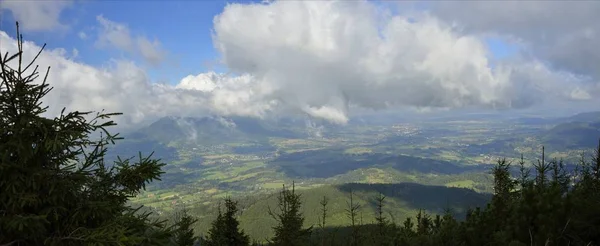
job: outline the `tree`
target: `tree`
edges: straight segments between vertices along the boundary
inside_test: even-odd
[[[174,236],[174,240],[176,245],[181,246],[192,246],[196,242],[198,238],[194,235],[194,231],[192,227],[198,220],[189,215],[186,209],[184,209],[175,215]]]
[[[105,162],[106,146],[119,139],[118,134],[112,135],[106,128],[117,124],[109,119],[118,113],[66,112],[65,108],[57,118],[47,118],[43,116],[47,109],[40,101],[52,90],[47,83],[48,69],[41,83],[34,82],[39,78],[38,66],[32,67],[43,48],[29,64],[23,63],[23,39],[19,32],[17,22],[17,40],[18,52],[12,55],[0,53],[0,245],[99,245],[103,244],[138,245],[164,245],[170,242],[171,232],[162,221],[150,221],[148,213],[126,206],[128,199],[137,195],[149,181],[160,179],[162,162],[140,153],[137,161],[119,159],[109,166]],[[95,133],[101,133],[96,137],[90,137]]]
[[[328,202],[328,198],[325,196],[324,195],[322,199],[319,203],[321,207],[321,218],[319,218],[319,226],[321,230],[321,245],[323,246],[325,245],[326,231],[326,222],[328,207],[327,209]]]
[[[300,194],[295,193],[295,186],[293,183],[291,191],[284,186],[278,197],[278,206],[280,213],[276,215],[269,207],[269,214],[279,223],[273,228],[275,236],[271,240],[272,244],[289,246],[304,245],[311,233],[312,227],[302,229],[304,221],[304,218],[300,212],[301,205]]]
[[[225,200],[225,212],[223,215],[220,204],[219,206],[217,218],[212,222],[212,227],[210,228],[206,242],[207,245],[218,246],[241,246],[250,244],[249,237],[244,232],[239,229],[239,223],[236,217],[238,211],[237,202],[228,197]]]
[[[349,219],[350,219],[351,223],[351,239],[350,237],[351,242],[350,245],[359,245],[360,238],[359,231],[359,227],[357,221],[358,212],[361,206],[357,203],[354,200],[354,198],[353,191],[350,191],[350,199],[348,203],[347,204],[346,214]]]
[[[377,227],[377,232],[378,233],[374,234],[375,238],[375,242],[379,245],[389,245],[391,240],[388,234],[388,228],[390,228],[390,224],[388,220],[383,214],[384,200],[387,197],[380,192],[375,199],[376,205],[376,215],[375,220]]]

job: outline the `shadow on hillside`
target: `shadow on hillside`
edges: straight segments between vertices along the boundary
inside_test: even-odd
[[[455,215],[459,215],[459,218],[464,217],[464,210],[469,207],[473,208],[478,206],[483,207],[491,198],[491,194],[483,193],[479,193],[469,189],[440,186],[425,185],[414,183],[380,184],[373,184],[351,183],[337,186],[340,191],[347,193],[353,192],[358,193],[364,192],[369,194],[376,193],[381,193],[387,197],[404,201],[408,207],[415,209],[422,209],[442,213],[444,209],[451,209]],[[372,206],[376,205],[375,196],[370,201]]]
[[[167,172],[161,175],[161,180],[150,183],[149,185],[154,187],[158,189],[171,189],[179,185],[183,185],[191,183],[199,178],[199,173],[179,173]]]
[[[325,150],[316,150],[285,154],[272,161],[271,165],[275,166],[285,173],[288,177],[297,178],[326,178],[346,173],[353,170],[370,167],[391,167],[399,171],[407,173],[425,173],[448,174],[458,174],[469,171],[489,171],[490,167],[488,165],[468,166],[458,165],[450,162],[410,156],[399,155],[373,154],[351,155],[344,154],[341,150],[335,150],[327,149]]]
[[[109,146],[107,151],[106,160],[110,161],[117,160],[117,155],[122,159],[133,158],[130,160],[134,162],[139,160],[138,152],[141,152],[143,157],[145,157],[152,153],[152,157],[155,158],[161,159],[161,161],[166,162],[177,159],[177,152],[176,148],[167,146],[156,141],[148,140],[132,140],[124,139],[126,140],[117,141],[115,145]]]

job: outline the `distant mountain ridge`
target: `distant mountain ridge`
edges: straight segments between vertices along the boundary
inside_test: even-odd
[[[588,123],[586,122],[576,122],[562,123],[542,133],[541,139],[543,143],[555,149],[576,148],[592,148],[597,145],[600,138],[600,121]]]
[[[600,122],[600,111],[595,111],[593,112],[587,112],[581,113],[568,117],[564,117],[558,118],[558,122],[562,123],[579,122],[588,122],[586,123]]]
[[[600,138],[600,111],[596,111],[594,112],[589,112],[581,113],[568,117],[563,117],[552,120],[555,124],[553,127],[540,133],[539,136],[543,144],[552,149],[584,148],[592,148],[596,146]]]
[[[269,137],[282,137],[287,138],[302,137],[302,132],[294,131],[292,127],[282,127],[272,122],[246,117],[226,117],[213,116],[199,117],[185,117],[168,116],[161,118],[147,126],[124,136],[129,139],[144,139],[156,141],[165,144],[177,141],[183,141],[198,144],[221,144],[226,142],[249,141],[262,141]]]

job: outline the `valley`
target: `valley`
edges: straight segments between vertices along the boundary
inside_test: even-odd
[[[405,122],[393,124],[351,124],[341,127],[322,126],[315,135],[315,128],[301,122],[277,124],[251,119],[236,120],[219,118],[188,118],[166,117],[138,131],[127,134],[125,140],[115,146],[111,154],[120,156],[136,148],[147,154],[150,149],[166,164],[161,180],[149,184],[146,190],[129,202],[136,206],[143,205],[165,219],[181,208],[191,209],[199,216],[198,231],[206,231],[214,218],[218,204],[225,196],[240,200],[242,206],[241,225],[254,239],[269,236],[270,230],[256,230],[252,225],[258,221],[264,226],[270,218],[256,211],[265,211],[265,201],[273,202],[272,195],[293,181],[297,190],[304,194],[306,209],[317,209],[316,203],[324,194],[337,202],[337,219],[333,219],[333,225],[345,224],[343,213],[350,185],[361,186],[361,192],[355,194],[364,205],[365,220],[373,220],[371,200],[382,186],[410,186],[414,189],[433,189],[428,191],[407,193],[390,199],[395,220],[400,221],[415,214],[420,209],[440,214],[453,196],[473,196],[472,200],[461,198],[456,202],[474,200],[453,206],[456,213],[478,204],[484,204],[492,191],[491,164],[504,157],[516,163],[522,154],[528,165],[541,155],[541,146],[548,145],[547,158],[565,158],[566,163],[574,163],[582,151],[593,148],[594,144],[573,133],[579,131],[589,135],[590,123],[576,123],[578,115],[567,119],[549,119],[539,122],[522,123],[517,120],[480,119],[476,120],[436,119],[420,122]],[[408,206],[406,202],[418,200],[420,196],[442,199],[427,205]],[[557,141],[574,142],[569,148],[551,148]],[[307,217],[307,223],[316,223],[316,212],[313,217]],[[569,134],[561,134],[565,128],[569,129]],[[224,136],[206,139],[202,136]]]

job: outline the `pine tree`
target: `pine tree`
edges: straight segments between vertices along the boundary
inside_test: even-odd
[[[193,246],[198,239],[194,234],[193,226],[198,220],[189,215],[186,209],[183,210],[176,214],[176,218],[174,228],[174,240],[176,245],[181,246]]]
[[[140,155],[136,163],[130,159],[120,159],[110,166],[103,160],[108,146],[121,138],[110,133],[108,128],[117,124],[109,119],[117,113],[102,113],[84,112],[66,112],[65,108],[57,118],[47,118],[43,115],[47,109],[40,101],[52,90],[46,82],[50,67],[40,83],[35,83],[39,77],[38,66],[32,67],[43,48],[29,64],[23,64],[23,40],[17,24],[17,39],[18,53],[10,55],[0,55],[0,244],[19,245],[92,245],[96,244],[113,245],[167,245],[172,235],[163,222],[149,220],[149,213],[143,213],[126,205],[129,198],[136,196],[146,183],[159,178],[163,164],[158,160]],[[90,135],[100,132],[97,138]]]
[[[308,239],[311,233],[312,227],[302,229],[304,221],[304,218],[300,211],[301,205],[300,194],[295,193],[295,186],[293,183],[291,191],[284,186],[278,197],[278,203],[279,215],[269,209],[269,214],[279,223],[273,228],[275,236],[270,240],[273,245],[291,246],[304,245]]]
[[[230,198],[225,198],[225,211],[224,215],[219,204],[218,217],[212,222],[212,226],[208,233],[208,237],[206,240],[206,245],[213,246],[242,246],[250,244],[250,239],[244,232],[239,229],[239,221],[235,218],[238,211],[237,205],[238,203]]]

